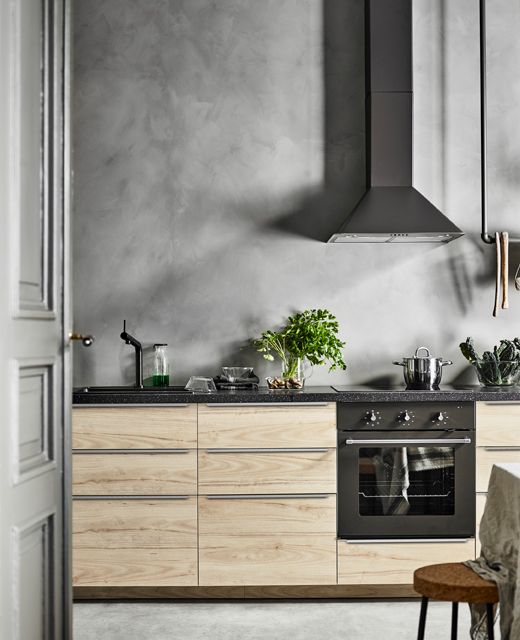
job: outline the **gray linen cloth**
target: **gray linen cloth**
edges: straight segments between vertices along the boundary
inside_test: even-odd
[[[410,483],[409,479],[407,455],[407,449],[403,447],[401,448],[383,448],[380,455],[374,457],[376,480],[379,491],[377,496],[381,499],[382,510],[384,515],[396,514],[403,514],[407,513],[410,507],[407,494],[408,488]]]
[[[486,504],[480,527],[481,556],[475,561],[471,560],[465,563],[483,578],[495,581],[499,591],[500,605],[500,627],[502,640],[520,640],[520,597],[518,564],[520,540],[520,464],[502,464],[493,466],[489,484]],[[472,619],[471,636],[473,640],[484,640],[488,638],[485,621],[484,607],[479,605],[471,605]]]
[[[406,514],[410,508],[408,492],[410,485],[410,472],[417,472],[452,467],[454,466],[454,456],[453,449],[449,447],[409,447],[383,448],[380,455],[374,457],[375,473],[384,515],[398,515]]]

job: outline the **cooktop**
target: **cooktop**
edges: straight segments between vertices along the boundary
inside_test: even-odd
[[[415,391],[407,389],[404,384],[400,385],[387,385],[383,384],[375,385],[368,384],[364,385],[331,385],[334,390],[338,392],[369,391],[388,391],[397,392],[401,391],[405,392]],[[473,391],[479,388],[478,385],[458,385],[442,384],[438,390],[431,390],[427,389],[421,391],[433,391],[431,392],[440,391]]]

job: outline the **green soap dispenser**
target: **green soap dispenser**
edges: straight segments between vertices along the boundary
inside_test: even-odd
[[[169,366],[167,352],[167,344],[163,343],[154,344],[154,360],[152,378],[152,385],[155,387],[165,387],[169,386]]]

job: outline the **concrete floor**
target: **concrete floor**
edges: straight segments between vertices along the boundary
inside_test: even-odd
[[[295,640],[412,640],[416,639],[420,602],[416,601],[257,601],[127,602],[77,603],[74,607],[74,640]],[[450,637],[451,604],[430,603],[426,629],[426,640],[437,640]],[[460,604],[459,617],[459,640],[469,638],[469,608]]]

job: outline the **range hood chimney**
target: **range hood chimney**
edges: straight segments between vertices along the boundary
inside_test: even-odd
[[[412,186],[413,160],[412,12],[412,0],[365,0],[366,103],[367,177],[367,192],[358,203],[338,232],[329,239],[331,243],[448,242],[463,235],[462,231]]]

